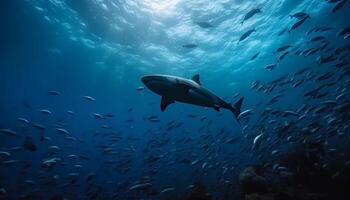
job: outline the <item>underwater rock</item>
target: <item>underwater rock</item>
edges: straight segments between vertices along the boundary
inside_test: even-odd
[[[251,166],[246,168],[239,174],[239,182],[241,190],[243,194],[259,193],[264,193],[268,190],[267,189],[266,179],[258,174],[257,171],[256,167]]]

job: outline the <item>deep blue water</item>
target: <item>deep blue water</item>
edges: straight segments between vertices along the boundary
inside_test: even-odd
[[[186,0],[14,0],[1,2],[0,65],[0,199],[220,199],[258,199],[263,196],[270,199],[350,199],[346,188],[350,179],[350,127],[350,101],[349,97],[350,81],[350,3],[346,0],[285,0],[281,1],[205,0],[192,1]],[[167,74],[191,79],[194,74],[200,74],[201,85],[231,104],[244,97],[242,114],[237,121],[230,111],[222,108],[219,113],[214,109],[176,102],[168,106],[163,113],[160,109],[160,97],[148,89],[141,81],[141,77],[151,74]],[[255,15],[243,18],[254,9],[261,9]],[[252,33],[245,38],[241,36],[253,29]]]

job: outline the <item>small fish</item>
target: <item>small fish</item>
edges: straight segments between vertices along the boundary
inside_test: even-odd
[[[350,34],[350,26],[348,27],[346,27],[341,30],[337,33],[338,38],[339,37],[346,36],[344,35]]]
[[[62,133],[66,135],[72,135],[69,133],[70,132],[65,129],[61,128],[56,128],[57,132]]]
[[[277,150],[273,150],[271,153],[271,155],[275,155],[279,153],[279,151]]]
[[[335,13],[336,12],[344,6],[347,1],[348,0],[343,0],[341,1],[335,5],[336,6],[332,9],[332,13]]]
[[[32,185],[35,185],[35,182],[32,180],[24,180],[24,183]]]
[[[78,156],[73,154],[71,154],[67,156],[67,158],[74,159],[78,158]]]
[[[0,151],[0,157],[9,157],[12,155],[8,152],[6,151]]]
[[[143,184],[138,184],[134,185],[129,188],[129,191],[136,190],[143,190],[148,189],[152,187],[152,184],[150,183],[141,183]]]
[[[56,146],[49,146],[49,150],[54,151],[59,151],[62,149],[60,147]]]
[[[291,86],[294,88],[296,88],[301,85],[304,81],[304,79],[302,79],[297,81]]]
[[[96,119],[104,119],[104,116],[98,113],[93,113],[93,117]]]
[[[57,157],[52,158],[44,159],[41,164],[41,167],[44,169],[49,169],[57,165],[58,163],[58,162],[62,161],[62,159]]]
[[[93,102],[91,101],[95,101],[95,98],[94,98],[90,96],[83,96],[83,98],[85,98],[87,100]]]
[[[338,58],[333,55],[325,56],[322,55],[318,57],[317,60],[319,64],[324,64],[335,61],[335,60]]]
[[[29,120],[28,120],[24,118],[19,117],[18,119],[17,117],[17,120],[23,123],[28,124],[29,124]]]
[[[346,98],[347,93],[343,92],[345,93],[342,93],[337,96],[336,95],[336,100],[340,100],[344,98],[345,96]]]
[[[190,114],[188,114],[188,117],[192,118],[196,118],[196,115]]]
[[[277,52],[281,52],[286,50],[291,47],[293,46],[290,45],[285,45],[280,47],[275,51]]]
[[[316,31],[317,32],[326,32],[332,30],[332,28],[330,27],[319,27],[321,28],[317,28]]]
[[[136,91],[142,91],[146,88],[142,86],[141,86],[137,88],[136,87]]]
[[[247,38],[254,32],[257,31],[255,29],[251,29],[246,32],[240,37],[238,42],[237,43],[237,44],[242,41],[243,41]]]
[[[315,42],[327,39],[323,36],[317,36],[312,38],[311,37],[310,42]]]
[[[41,109],[43,110],[39,110],[40,113],[48,115],[51,115],[53,113],[51,111],[46,109]]]
[[[296,18],[300,20],[305,18],[309,18],[310,17],[307,13],[303,12],[300,12],[290,15],[291,18]]]
[[[259,144],[261,139],[263,135],[263,133],[262,133],[258,135],[254,138],[253,143],[252,149],[254,149],[252,150],[256,149]]]
[[[245,15],[241,23],[242,24],[247,20],[251,18],[255,15],[259,13],[261,13],[261,9],[257,8],[255,8],[251,10],[246,14]]]
[[[76,141],[78,140],[74,137],[68,136],[66,137],[63,138],[63,139],[72,141]]]
[[[73,116],[74,114],[75,116],[75,112],[74,112],[70,110],[67,111],[68,114]]]
[[[259,52],[255,54],[249,59],[252,61],[254,60],[259,56],[260,52]]]
[[[17,133],[14,131],[10,129],[0,129],[0,133],[1,133],[12,136],[17,136]]]
[[[191,165],[194,165],[198,163],[200,161],[198,159],[193,161],[192,160]]]
[[[288,32],[288,28],[285,28],[281,30],[278,34],[278,36],[279,36],[283,35],[287,30]]]
[[[171,187],[167,188],[166,188],[162,190],[161,191],[160,193],[161,195],[167,193],[174,191],[175,191],[175,188]]]
[[[207,116],[204,116],[200,118],[201,123],[202,122],[207,119]]]
[[[240,113],[237,118],[240,119],[244,118],[248,116],[253,113],[253,110],[251,109],[247,109],[249,110],[246,110]]]
[[[160,122],[160,119],[158,118],[149,118],[148,120],[151,122]]]
[[[288,111],[283,111],[283,115],[284,117],[293,116],[298,116],[299,117],[300,116],[299,113],[295,112],[296,111],[286,110]]]
[[[212,28],[213,27],[209,22],[201,21],[196,21],[198,22],[193,22],[202,28]]]
[[[181,46],[184,48],[187,48],[192,49],[198,47],[198,45],[194,44],[186,44]]]
[[[326,101],[322,101],[321,104],[327,105],[334,106],[338,104],[337,101],[333,100],[324,100]]]
[[[50,90],[52,91],[48,91],[49,94],[55,96],[59,96],[61,93],[60,92],[55,90]]]
[[[5,161],[0,162],[0,165],[11,165],[16,164],[21,162],[18,160],[7,160]]]
[[[301,25],[305,23],[305,21],[309,18],[307,17],[304,18],[300,20],[294,24],[292,26],[289,30],[290,33],[291,31],[296,29],[301,26]]]
[[[280,57],[279,55],[278,60],[279,62],[283,60],[289,53],[287,50],[286,52],[284,52]]]
[[[269,64],[271,65],[267,65],[265,68],[266,70],[270,70],[270,71],[276,68],[278,66],[275,64]]]

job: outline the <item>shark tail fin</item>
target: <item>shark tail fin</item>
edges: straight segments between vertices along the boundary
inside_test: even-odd
[[[231,112],[233,113],[237,120],[238,120],[238,117],[241,112],[242,102],[243,104],[244,97],[240,98],[231,108]]]

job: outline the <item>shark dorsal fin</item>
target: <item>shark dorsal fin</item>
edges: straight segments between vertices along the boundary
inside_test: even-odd
[[[201,75],[197,74],[193,76],[192,79],[194,81],[198,84],[201,85],[200,80],[200,76]]]
[[[175,103],[175,101],[171,99],[164,97],[162,97],[161,100],[161,106],[160,104],[162,113],[164,110],[165,110],[167,106],[173,103]]]

